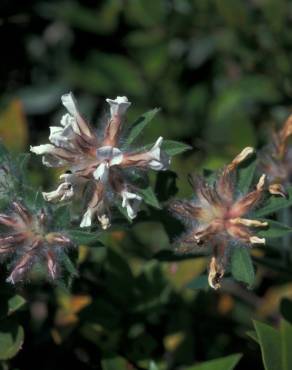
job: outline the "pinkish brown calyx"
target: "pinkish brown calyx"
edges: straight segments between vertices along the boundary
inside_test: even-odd
[[[4,214],[0,214],[0,222],[7,230],[3,231],[0,236],[0,252],[2,259],[13,260],[13,266],[7,281],[13,283],[23,280],[29,273],[32,267],[37,264],[42,264],[46,265],[49,276],[53,279],[55,279],[60,268],[60,255],[65,252],[65,248],[73,245],[70,239],[66,236],[59,232],[53,232],[49,230],[49,221],[47,216],[45,210],[41,210],[38,214],[33,214],[19,202],[12,202],[13,211],[8,215]]]
[[[251,246],[255,244],[264,244],[266,239],[257,237],[254,233],[254,228],[267,227],[267,223],[257,220],[250,219],[247,217],[250,212],[261,200],[265,187],[265,175],[261,176],[254,190],[240,197],[237,196],[236,181],[236,170],[239,164],[249,156],[253,152],[253,148],[245,148],[231,163],[225,167],[216,182],[212,185],[207,184],[202,178],[198,177],[192,179],[192,185],[197,199],[193,201],[173,201],[169,208],[187,224],[187,231],[180,239],[180,244],[201,245],[211,245],[213,249],[213,257],[211,260],[209,282],[212,287],[216,289],[220,286],[219,282],[224,274],[224,267],[227,261],[228,250],[233,242],[245,245]]]

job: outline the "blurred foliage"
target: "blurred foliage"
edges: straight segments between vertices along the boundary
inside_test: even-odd
[[[291,232],[291,222],[280,217],[284,207],[291,207],[292,192],[290,188],[288,201],[280,198],[269,199],[254,213],[257,218],[273,218],[269,228],[260,233],[269,239],[266,247],[247,252],[237,247],[229,272],[242,283],[226,277],[221,292],[210,291],[207,284],[206,257],[202,254],[177,254],[169,247],[183,229],[162,206],[174,195],[190,196],[191,190],[186,181],[187,174],[207,168],[213,170],[218,168],[246,145],[263,146],[272,127],[280,123],[291,111],[292,81],[290,20],[292,15],[292,3],[287,0],[99,0],[51,0],[2,0],[0,6],[0,37],[3,47],[0,65],[0,136],[12,153],[0,151],[0,166],[5,160],[18,180],[16,187],[5,187],[6,175],[0,174],[5,181],[0,183],[1,207],[5,207],[14,193],[21,193],[23,166],[29,158],[18,153],[28,149],[29,144],[45,142],[49,126],[59,121],[61,113],[60,95],[70,90],[76,92],[83,112],[94,122],[104,111],[104,98],[126,94],[133,103],[129,115],[129,122],[150,108],[154,116],[157,106],[162,108],[143,132],[142,145],[161,135],[167,139],[168,150],[175,150],[182,154],[174,158],[171,170],[152,179],[156,193],[145,192],[149,204],[132,225],[118,224],[108,233],[94,234],[72,228],[68,231],[79,247],[75,259],[78,269],[78,277],[51,285],[36,278],[15,288],[5,283],[5,267],[0,269],[0,358],[3,369],[46,370],[68,368],[114,370],[173,370],[183,367],[187,370],[270,369],[290,369],[291,357],[287,347],[291,341],[292,299],[291,247],[286,248],[282,242]],[[59,174],[52,170],[44,170],[36,160],[28,162],[28,178],[36,186],[50,187]],[[250,186],[255,169],[252,165],[241,170],[240,191]],[[182,153],[187,147],[178,148],[176,141],[185,143],[195,149]],[[57,222],[62,222],[64,209],[55,212]],[[143,127],[139,120],[135,124],[137,135]],[[251,318],[270,323],[255,321],[253,330]],[[35,191],[29,194],[35,201]],[[255,341],[249,340],[247,331]]]

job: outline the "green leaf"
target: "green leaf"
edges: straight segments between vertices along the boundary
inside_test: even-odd
[[[67,254],[64,254],[62,258],[62,260],[63,264],[70,276],[70,278],[76,276],[78,276],[78,272],[76,268],[69,257],[68,258]]]
[[[245,333],[252,339],[259,344],[258,338],[256,332],[257,331],[251,330],[250,330]]]
[[[26,186],[25,186],[23,190],[24,190],[23,194],[25,203],[26,203],[29,208],[34,211],[38,211],[46,206],[46,204],[41,191],[39,190],[37,191],[33,188]]]
[[[283,370],[291,370],[292,368],[292,353],[291,349],[292,337],[292,325],[288,322],[282,319],[280,329],[281,334],[282,354],[282,362]]]
[[[277,330],[272,327],[258,321],[254,321],[254,324],[257,336],[260,346],[265,370],[278,370],[282,369],[281,350],[281,339],[280,334]]]
[[[154,207],[154,208],[161,209],[161,207],[157,198],[151,186],[150,186],[145,189],[141,189],[140,188],[139,193],[143,198],[146,203]]]
[[[188,283],[186,287],[190,289],[197,290],[207,290],[209,289],[208,276],[206,275],[200,275],[200,276],[195,278]]]
[[[266,229],[262,229],[258,231],[258,235],[261,237],[270,238],[276,238],[281,237],[288,234],[292,232],[292,228],[287,225],[281,223],[276,221],[274,221],[267,219],[262,219],[262,221],[264,221],[268,222],[268,226]]]
[[[136,120],[133,124],[130,131],[125,143],[124,146],[127,146],[133,143],[135,140],[141,133],[147,125],[155,116],[159,111],[160,110],[159,108],[155,108],[155,109],[149,111],[145,113]]]
[[[29,160],[30,160],[31,156],[31,154],[29,153],[22,153],[18,155],[15,160],[16,160],[17,165],[20,173],[26,172]]]
[[[292,187],[287,188],[288,195],[288,199],[278,196],[270,196],[266,202],[264,203],[263,207],[259,208],[255,213],[256,218],[257,217],[261,217],[274,213],[279,210],[284,208],[289,207],[292,205]]]
[[[209,361],[202,363],[201,364],[186,368],[185,370],[231,370],[235,368],[235,367],[239,361],[242,355],[240,354],[232,354],[234,355],[227,356],[222,358]]]
[[[126,360],[121,357],[114,357],[116,358],[107,359],[102,361],[102,370],[127,370],[128,368]]]
[[[71,230],[67,230],[66,232],[73,242],[80,245],[81,244],[89,245],[94,243],[95,248],[96,247],[100,247],[104,245],[99,241],[99,235],[95,232],[91,232],[83,231],[76,229],[77,230],[72,229]]]
[[[245,283],[250,287],[253,285],[255,278],[255,274],[254,269],[250,255],[248,249],[244,247],[235,247],[233,253],[232,252],[231,265],[231,271],[233,276],[236,280],[241,281]]]
[[[66,228],[70,223],[70,211],[68,206],[66,205],[62,206],[61,206],[56,209],[53,214],[53,221],[54,227],[60,230]]]
[[[159,370],[159,368],[154,361],[151,361],[149,365],[149,366],[148,370]]]
[[[17,294],[16,294],[8,300],[8,315],[10,315],[14,313],[16,311],[22,307],[26,304],[26,300],[21,296]]]
[[[120,201],[118,204],[117,202],[117,207],[122,216],[125,217],[129,223],[132,223],[133,221],[129,216],[126,208],[124,207],[122,207],[122,203]]]
[[[181,142],[170,140],[164,140],[162,144],[162,148],[169,156],[173,156],[184,152],[188,150],[191,150],[192,148],[191,146]]]
[[[23,328],[14,322],[10,320],[4,320],[6,321],[1,321],[0,326],[0,360],[7,360],[15,356],[22,346],[24,339],[24,333]]]
[[[241,164],[239,169],[238,176],[237,186],[238,190],[244,194],[248,192],[252,183],[254,176],[254,175],[256,168],[257,163],[255,159],[256,158],[253,158]]]

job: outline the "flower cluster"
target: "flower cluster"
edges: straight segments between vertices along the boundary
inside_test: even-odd
[[[253,152],[252,148],[247,147],[228,165],[224,169],[213,185],[206,183],[203,178],[199,177],[193,178],[191,182],[197,197],[194,201],[173,201],[170,207],[174,214],[183,220],[187,226],[188,230],[180,239],[180,243],[193,246],[201,246],[210,245],[212,249],[212,255],[209,270],[209,285],[215,289],[220,288],[220,281],[223,277],[228,260],[231,245],[236,243],[251,246],[254,244],[264,244],[266,239],[255,236],[251,228],[266,227],[268,223],[246,218],[246,215],[259,203],[264,189],[265,175],[261,176],[254,190],[245,195],[237,196],[236,185],[236,170],[239,164],[249,156]]]
[[[287,196],[286,186],[291,183],[292,171],[292,148],[288,142],[292,132],[292,115],[290,115],[280,131],[273,133],[272,142],[265,147],[263,149],[260,154],[260,167],[263,172],[266,173],[269,186],[269,192],[275,195],[279,195],[283,197]]]
[[[96,217],[104,230],[110,226],[110,206],[114,200],[120,199],[130,219],[135,218],[142,199],[136,186],[130,182],[129,177],[130,170],[145,170],[152,169],[158,171],[167,169],[171,159],[161,150],[162,136],[158,139],[151,149],[134,151],[125,150],[121,148],[121,138],[124,118],[127,110],[131,104],[126,97],[118,97],[114,100],[106,99],[110,107],[110,116],[103,130],[98,133],[87,123],[80,113],[73,95],[70,93],[62,96],[62,102],[68,112],[61,118],[61,127],[50,127],[50,134],[49,139],[51,143],[30,148],[33,153],[43,156],[43,164],[49,167],[66,167],[68,171],[59,177],[62,181],[56,190],[48,193],[42,193],[45,199],[52,202],[67,201],[82,197],[88,199],[85,212],[82,218],[80,227],[90,227]]]
[[[43,210],[36,214],[33,214],[19,202],[13,202],[11,214],[0,214],[0,225],[4,226],[6,231],[1,232],[0,241],[0,255],[3,260],[12,260],[12,265],[11,272],[7,280],[13,284],[24,279],[26,275],[34,265],[41,264],[45,264],[49,275],[52,279],[56,278],[60,270],[59,261],[61,256],[66,250],[73,245],[70,239],[66,236],[59,232],[49,231],[49,215]]]

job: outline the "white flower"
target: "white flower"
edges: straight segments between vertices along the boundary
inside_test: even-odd
[[[81,221],[80,226],[82,228],[86,227],[90,227],[91,226],[94,214],[94,209],[89,207],[83,216],[83,217]]]
[[[136,216],[139,209],[140,204],[142,200],[142,197],[134,193],[128,192],[127,190],[123,190],[121,193],[122,199],[122,207],[127,209],[127,213],[130,219],[134,219]]]
[[[66,133],[71,131],[72,129],[76,134],[81,135],[80,129],[79,129],[76,118],[68,113],[67,113],[62,116],[60,123],[64,128],[63,135],[66,135]]]
[[[80,225],[81,228],[90,227],[92,224],[93,220],[99,209],[99,207],[91,208],[89,207],[83,216]],[[104,214],[97,215],[97,217],[100,223],[103,230],[104,230],[108,229],[111,225],[110,224],[110,220],[106,213],[102,213]]]
[[[32,146],[30,147],[30,151],[38,155],[43,155],[42,160],[43,164],[47,166],[48,167],[60,167],[66,165],[66,160],[63,158],[58,157],[58,152],[59,152],[63,149],[59,149],[54,146],[55,145],[49,144],[45,144],[37,146]]]
[[[120,116],[124,115],[131,104],[131,102],[129,102],[127,97],[124,96],[124,97],[117,96],[116,99],[106,99],[106,102],[109,103],[110,107],[110,111],[111,115],[112,118],[117,115],[121,115]]]
[[[102,162],[93,173],[93,177],[97,180],[99,180],[104,183],[105,183],[108,181],[109,169],[109,163],[107,162]]]
[[[96,150],[96,156],[98,160],[103,161],[107,161],[111,166],[113,165],[117,165],[121,163],[123,159],[123,155],[120,149],[114,147],[108,146],[103,146]]]
[[[30,147],[30,151],[38,155],[42,155],[47,154],[54,153],[55,149],[55,147],[51,144],[45,144],[37,146],[32,146]]]
[[[57,146],[64,147],[68,147],[70,146],[69,139],[69,132],[68,128],[71,130],[71,125],[70,128],[66,127],[64,128],[55,126],[51,126],[50,129],[50,134],[49,139],[51,143]]]
[[[107,214],[103,214],[103,215],[98,216],[98,221],[99,221],[102,228],[104,230],[108,229],[111,225],[110,220]]]
[[[64,201],[72,199],[73,195],[74,195],[73,188],[70,184],[66,183],[61,183],[57,189],[51,192],[43,192],[42,194],[45,200],[50,202],[53,201]]]
[[[61,125],[65,126],[66,129],[69,126],[71,126],[74,132],[79,135],[85,134],[85,135],[90,137],[91,136],[91,132],[87,124],[81,116],[77,107],[77,103],[72,92],[70,92],[70,93],[62,95],[61,99],[63,104],[66,108],[68,110],[69,114],[63,116],[61,121]]]
[[[163,137],[159,137],[154,145],[150,150],[148,154],[152,157],[148,164],[151,169],[158,171],[162,170],[166,170],[169,166],[170,162],[170,157],[160,149],[163,141]]]
[[[45,200],[50,202],[53,201],[64,201],[71,200],[76,194],[80,189],[77,188],[80,187],[81,183],[80,179],[79,179],[75,176],[71,174],[64,174],[60,176],[60,179],[64,181],[64,182],[59,185],[57,189],[51,192],[43,192],[42,194]]]
[[[102,161],[97,168],[93,173],[94,178],[103,182],[104,183],[106,183],[108,179],[109,171],[109,167],[112,166],[117,165],[121,163],[123,159],[123,155],[121,151],[117,148],[114,148],[110,146],[106,146],[99,148],[96,152],[96,156],[98,160]]]
[[[67,94],[62,95],[61,99],[62,103],[66,108],[70,114],[71,116],[75,117],[80,114],[79,113],[77,108],[77,104],[73,94],[71,93],[73,92],[70,92]]]

